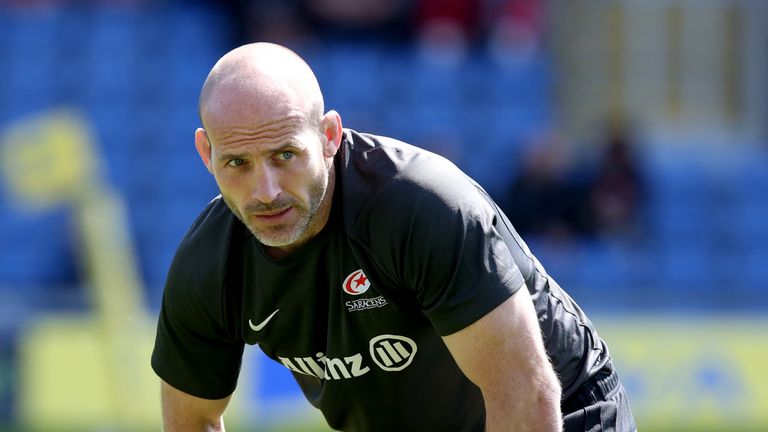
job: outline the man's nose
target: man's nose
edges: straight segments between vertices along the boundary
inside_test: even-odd
[[[252,197],[260,202],[267,204],[272,202],[280,195],[281,191],[278,174],[267,168],[254,173],[252,193]]]

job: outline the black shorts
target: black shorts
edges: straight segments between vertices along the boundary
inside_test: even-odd
[[[561,403],[565,432],[579,432],[583,431],[596,432],[636,432],[637,428],[630,407],[625,390],[621,384],[617,373],[610,362],[600,372],[580,387],[578,391]]]

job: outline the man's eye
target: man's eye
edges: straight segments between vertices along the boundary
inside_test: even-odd
[[[235,167],[241,166],[245,164],[245,160],[244,160],[240,158],[233,158],[235,159],[231,159],[227,164],[228,166]]]
[[[289,151],[284,151],[282,152],[281,152],[277,155],[279,160],[288,160],[292,159],[295,155],[293,152]]]

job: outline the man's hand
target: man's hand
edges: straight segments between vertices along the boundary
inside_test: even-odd
[[[168,432],[224,432],[225,430],[222,416],[227,406],[231,396],[223,399],[213,400],[203,399],[190,395],[175,388],[161,380],[161,392],[163,419],[163,431]]]
[[[535,310],[527,289],[524,285],[514,295],[488,314],[466,328],[443,338],[447,346],[464,374],[481,389],[486,409],[486,431],[561,431],[562,425],[560,406],[561,387],[546,354]]]

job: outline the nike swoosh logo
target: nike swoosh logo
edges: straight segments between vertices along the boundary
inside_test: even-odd
[[[263,329],[279,310],[280,309],[277,309],[263,321],[257,325],[254,325],[250,319],[249,320],[249,325],[251,329],[258,332],[259,331]]]

